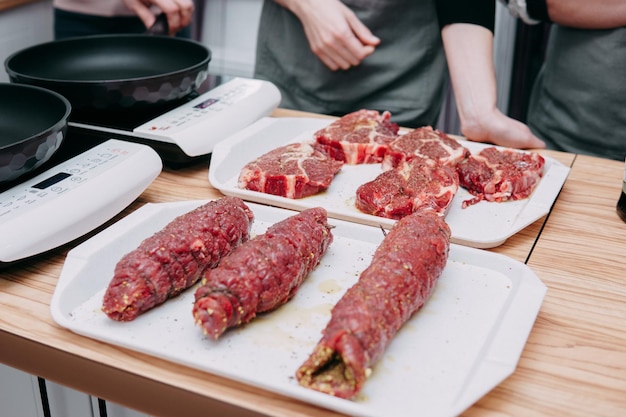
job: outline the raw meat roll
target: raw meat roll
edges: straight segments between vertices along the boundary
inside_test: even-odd
[[[268,312],[285,303],[293,297],[303,281],[317,265],[333,239],[327,220],[327,214],[325,209],[319,207],[309,209],[288,218],[269,227],[265,234],[259,235],[242,245],[220,263],[217,268],[206,271],[202,280],[202,286],[195,291],[195,302],[192,312],[196,323],[202,327],[204,333],[214,339],[218,339],[227,329],[250,321],[259,313]]]
[[[102,310],[112,319],[119,321],[129,321],[134,319],[140,314],[162,303],[196,283],[205,269],[215,267],[223,257],[249,238],[249,234],[254,215],[239,197],[225,197],[218,200],[212,201],[176,218],[161,230],[143,241],[138,248],[125,255],[116,265],[113,277],[104,295]]]
[[[394,336],[403,324],[428,300],[446,264],[449,250],[450,229],[441,217],[431,210],[421,210],[405,217],[397,222],[377,249],[369,266],[362,273],[357,283],[348,290],[332,310],[331,317],[320,340],[309,357],[295,373],[300,385],[342,398],[352,398],[360,391],[372,367],[381,357]]]

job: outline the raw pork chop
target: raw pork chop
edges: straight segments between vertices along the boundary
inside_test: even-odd
[[[409,161],[403,163],[397,167],[386,171],[373,180],[360,186],[356,192],[356,208],[365,213],[392,219],[399,219],[418,210],[423,207],[430,207],[440,214],[445,214],[459,187],[458,175],[453,168],[443,165],[434,160],[416,156]]]
[[[316,194],[328,188],[334,176],[342,167],[343,163],[335,160],[314,149],[310,143],[295,143],[276,148],[244,166],[237,181],[240,188],[295,199],[301,198]]]
[[[533,152],[523,152],[510,149],[498,149],[493,146],[482,150],[477,154],[471,156],[460,163],[456,168],[459,175],[460,184],[476,197],[462,202],[463,209],[484,200],[495,202],[528,198],[542,177],[545,160],[541,155]]]
[[[413,130],[403,135],[401,135],[390,144],[382,162],[382,169],[386,170],[397,166],[404,161],[409,160],[415,156],[420,156],[437,160],[443,164],[454,167],[470,154],[469,150],[463,146],[457,141],[446,134],[429,126],[425,126]]]
[[[332,158],[351,165],[373,163],[380,163],[387,149],[387,145],[397,137],[399,128],[397,124],[390,122],[391,114],[387,111],[380,113],[374,110],[367,110],[363,109],[346,115],[335,121],[326,127],[314,133],[316,142],[315,147]]]

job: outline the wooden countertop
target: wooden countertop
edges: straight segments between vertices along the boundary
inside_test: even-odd
[[[537,415],[600,416],[620,416],[626,408],[626,286],[623,257],[626,253],[626,226],[615,213],[615,204],[619,195],[624,166],[619,162],[549,151],[545,152],[573,169],[551,213],[509,239],[505,244],[492,250],[527,263],[549,287],[546,298],[515,373],[465,412],[467,416]],[[158,417],[229,416],[336,416],[340,414],[197,370],[77,335],[57,325],[50,316],[50,301],[67,252],[78,241],[50,252],[0,270],[0,362],[99,397],[110,400]],[[126,210],[107,224],[118,220],[147,202],[164,202],[219,197],[219,193],[208,184],[206,161],[178,170],[165,169],[156,181]],[[276,116],[300,115],[293,112],[277,111]]]
[[[624,171],[624,163],[578,155],[573,163],[571,172],[552,210],[527,263],[547,285],[548,291],[534,327],[515,373],[472,407],[466,416],[479,416],[500,414],[527,416],[622,416],[626,410],[626,281],[625,269],[626,243],[626,224],[619,219],[615,207],[620,193]]]

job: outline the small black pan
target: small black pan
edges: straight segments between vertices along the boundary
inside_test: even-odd
[[[34,170],[43,164],[58,150],[66,136],[71,107],[69,101],[58,93],[38,87],[16,84],[0,83],[0,183],[6,183]]]
[[[159,106],[186,96],[198,88],[208,76],[208,66],[211,56],[210,50],[198,42],[186,39],[164,36],[150,36],[143,34],[103,35],[64,39],[36,45],[14,53],[5,60],[5,68],[12,82],[40,86],[60,93],[69,100],[75,113],[85,111],[121,110]]]

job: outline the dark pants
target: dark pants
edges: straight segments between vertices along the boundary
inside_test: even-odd
[[[146,31],[146,28],[141,20],[135,16],[115,16],[111,17],[90,15],[65,11],[58,9],[54,9],[54,38],[59,39],[82,36],[109,34],[142,33]],[[191,38],[191,28],[189,26],[176,34],[176,37]]]

